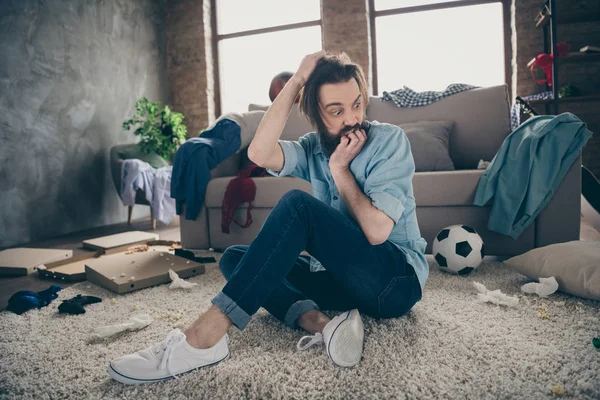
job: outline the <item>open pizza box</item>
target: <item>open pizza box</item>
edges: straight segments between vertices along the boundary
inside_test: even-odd
[[[82,246],[98,251],[101,255],[96,258],[90,258],[85,261],[85,269],[86,279],[103,287],[120,294],[125,293],[160,284],[171,282],[171,278],[168,271],[171,269],[178,274],[181,279],[204,273],[205,269],[203,263],[174,255],[175,249],[180,247],[179,242],[159,240],[159,235],[140,231],[133,231],[84,241]]]
[[[112,254],[125,251],[133,246],[144,244],[154,241],[160,237],[156,234],[143,232],[144,231],[133,231],[87,240],[82,243],[82,249],[77,250],[75,254],[71,251],[72,257],[66,259],[62,258],[58,261],[54,260],[49,260],[38,267],[38,273],[40,277],[49,278],[67,281],[81,281],[86,280],[86,276],[85,265],[92,260],[96,259],[105,254]]]
[[[85,273],[88,280],[112,291],[121,294],[160,284],[171,282],[168,270],[172,269],[181,279],[205,273],[205,268],[203,264],[177,256],[171,253],[171,247],[158,245],[148,245],[148,251],[131,251],[108,255],[104,255],[96,259],[88,260],[85,265]]]
[[[168,275],[168,267],[182,266],[185,261],[185,266],[191,269],[189,276],[205,273],[203,263],[215,261],[214,257],[201,257],[199,262],[186,263],[192,258],[188,257],[183,260],[176,256],[172,255],[174,249],[173,245],[178,242],[158,240],[153,240],[142,244],[128,247],[126,251],[114,254],[118,255],[131,255],[131,257],[112,257],[106,262],[115,264],[114,266],[120,268],[119,276],[124,273],[129,280],[131,273],[136,272],[139,278],[144,278],[144,282],[136,283],[133,287],[129,284],[131,290],[125,290],[124,287],[119,288],[112,279],[109,283],[106,279],[99,279],[89,278],[86,269],[88,265],[97,267],[99,274],[107,277],[113,269],[105,267],[105,262],[95,262],[101,259],[103,260],[111,255],[101,254],[101,251],[81,250],[71,258],[41,265],[38,268],[38,275],[42,277],[73,282],[78,281],[89,280],[118,293],[123,293],[162,283],[166,283],[172,281]],[[143,273],[137,269],[131,270],[126,263],[143,265],[144,256],[135,255],[143,252],[162,253],[165,261],[169,263],[154,262],[146,263]],[[120,283],[124,284],[124,279],[117,279]],[[171,262],[176,265],[171,266]],[[178,273],[180,277],[185,277]],[[199,264],[200,268],[195,267]]]
[[[85,267],[86,263],[100,256],[99,251],[84,250],[70,258],[54,262],[42,264],[37,268],[39,276],[41,277],[67,281],[72,282],[86,280],[86,276]]]
[[[177,250],[182,250],[179,242],[160,240],[157,234],[135,231],[87,240],[83,242],[83,249],[78,250],[74,256],[72,250],[20,249],[25,251],[12,252],[3,259],[30,266],[31,270],[37,269],[39,276],[67,281],[75,281],[88,280],[117,293],[124,293],[172,281],[168,271],[171,269],[178,274],[181,279],[205,273],[204,263],[215,262],[214,257],[205,257],[211,254],[204,252],[197,253],[183,252],[183,257],[172,254]],[[45,250],[37,253],[36,250]]]
[[[133,246],[146,244],[150,241],[154,241],[159,240],[159,235],[157,234],[140,231],[130,231],[117,234],[91,239],[82,242],[83,249],[84,248],[98,251],[101,254],[114,254],[126,251]]]
[[[73,256],[73,250],[53,249],[27,248],[13,248],[0,251],[0,275],[9,276],[24,276],[36,272],[38,266],[42,264],[63,260],[67,260]]]

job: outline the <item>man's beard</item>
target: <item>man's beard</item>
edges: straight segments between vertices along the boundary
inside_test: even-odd
[[[321,146],[329,159],[339,144],[343,135],[355,130],[360,129],[364,130],[366,132],[368,127],[368,123],[365,118],[362,124],[357,124],[353,126],[345,126],[341,129],[339,133],[334,135],[328,132],[319,131],[319,138]]]

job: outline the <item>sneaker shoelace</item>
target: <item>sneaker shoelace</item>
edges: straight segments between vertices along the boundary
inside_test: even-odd
[[[185,335],[181,331],[177,330],[174,330],[170,332],[165,340],[154,347],[153,351],[155,355],[160,355],[161,350],[165,352],[162,354],[161,362],[159,366],[159,370],[167,369],[170,375],[176,379],[180,379],[171,371],[170,364],[171,358],[173,353],[178,346],[182,344],[185,339]]]
[[[297,344],[297,348],[300,350],[305,350],[314,345],[324,343],[323,337],[321,333],[317,332],[315,335],[311,335],[303,336],[299,341]],[[306,340],[306,339],[310,339],[306,343],[302,344],[302,342]]]

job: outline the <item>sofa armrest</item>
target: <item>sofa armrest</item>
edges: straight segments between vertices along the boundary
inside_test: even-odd
[[[181,244],[184,249],[207,249],[210,247],[208,226],[207,211],[206,206],[202,206],[196,220],[187,220],[185,217],[185,206],[184,204],[182,213],[180,216],[180,234]]]
[[[206,202],[204,202],[196,219],[197,220],[187,220],[185,217],[185,204],[180,217],[180,234],[182,247],[188,249],[208,249],[210,246]],[[211,180],[225,176],[236,176],[238,172],[241,155],[240,151],[219,163],[216,167],[211,170]]]
[[[579,240],[580,236],[581,214],[581,165],[582,159],[581,152],[572,165],[550,201],[536,219],[535,224],[535,248],[557,243]]]

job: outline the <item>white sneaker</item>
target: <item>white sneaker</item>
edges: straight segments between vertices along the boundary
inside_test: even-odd
[[[351,367],[359,363],[361,359],[363,351],[364,329],[363,323],[358,310],[355,309],[350,311],[345,312],[331,320],[323,329],[323,334],[319,333],[312,335],[302,337],[296,346],[300,350],[305,350],[315,344],[324,343],[329,357],[333,362],[339,366],[346,367]],[[301,343],[306,339],[310,339],[305,345]]]
[[[180,379],[176,376],[202,367],[219,363],[229,355],[228,344],[228,335],[226,334],[213,347],[206,349],[196,349],[187,343],[185,334],[178,329],[171,331],[163,342],[136,353],[120,357],[110,362],[108,372],[115,380],[125,384],[138,384],[162,381],[174,378]]]

